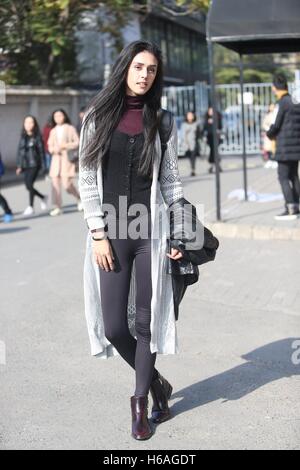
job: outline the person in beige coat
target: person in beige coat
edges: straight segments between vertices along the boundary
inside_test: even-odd
[[[278,163],[273,159],[276,149],[276,144],[275,140],[268,139],[266,132],[270,129],[271,125],[275,123],[276,117],[278,110],[278,106],[277,108],[273,102],[269,106],[268,112],[265,116],[262,122],[262,126],[263,146],[262,150],[263,150],[264,159],[266,159],[265,168],[278,168]]]
[[[62,109],[58,109],[52,113],[53,128],[50,133],[48,141],[48,148],[52,158],[49,173],[52,183],[53,202],[55,206],[50,213],[51,216],[61,215],[62,211],[62,204],[61,185],[70,194],[71,194],[77,199],[77,207],[79,211],[82,211],[82,206],[79,193],[74,184],[74,179],[76,176],[76,164],[70,161],[68,157],[68,150],[76,150],[79,146],[79,137],[74,126],[71,125],[67,113]]]

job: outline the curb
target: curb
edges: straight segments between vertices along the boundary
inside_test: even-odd
[[[300,241],[300,228],[296,228],[276,227],[260,225],[249,225],[230,224],[219,222],[211,222],[206,224],[207,228],[212,231],[215,236],[218,236],[228,238],[253,239],[258,240],[287,240]]]

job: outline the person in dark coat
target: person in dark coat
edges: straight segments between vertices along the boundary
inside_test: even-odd
[[[288,91],[288,87],[286,78],[283,74],[279,74],[274,77],[273,84],[273,91],[278,100],[278,111],[275,123],[272,125],[267,133],[267,137],[272,140],[276,139],[276,150],[274,158],[278,163],[278,178],[281,186],[285,201],[285,210],[280,214],[275,216],[275,220],[293,220],[297,218],[299,214],[300,184],[298,170],[300,155],[300,104],[294,104]]]
[[[45,168],[45,155],[43,141],[36,118],[33,116],[29,115],[25,117],[17,154],[17,165],[16,174],[18,175],[24,172],[24,179],[26,187],[29,193],[29,206],[24,210],[24,215],[28,216],[34,214],[34,197],[36,196],[41,199],[41,209],[46,211],[47,207],[48,196],[42,194],[33,187],[40,170]]]
[[[204,122],[204,134],[207,138],[207,143],[210,148],[210,154],[208,160],[210,164],[209,173],[213,173],[214,169],[215,162],[214,155],[214,150],[213,127],[213,109],[210,105],[205,115]],[[221,142],[222,119],[221,113],[217,110],[217,134],[218,144],[222,143]],[[221,167],[218,168],[222,171]]]

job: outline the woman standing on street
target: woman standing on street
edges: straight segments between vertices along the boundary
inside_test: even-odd
[[[213,173],[214,171],[215,160],[214,151],[213,127],[213,116],[214,112],[212,107],[209,107],[205,115],[204,124],[204,133],[207,138],[207,142],[210,149],[210,152],[208,160],[210,164],[209,173]],[[218,146],[221,142],[222,119],[221,112],[216,111],[217,119],[217,138]],[[222,171],[221,165],[218,170]],[[220,161],[220,156],[219,159]]]
[[[131,397],[132,437],[141,440],[150,438],[153,432],[148,419],[148,394],[150,389],[153,401],[152,422],[160,423],[170,418],[168,403],[173,387],[154,367],[157,353],[174,354],[178,352],[171,276],[167,274],[167,257],[177,260],[183,256],[176,248],[168,253],[166,223],[159,235],[160,213],[177,200],[183,197],[182,185],[178,171],[176,125],[172,116],[169,136],[159,174],[162,153],[159,133],[160,125],[163,70],[161,51],[155,44],[145,41],[136,41],[124,48],[115,63],[108,83],[87,108],[80,137],[79,169],[79,185],[84,211],[84,217],[88,226],[87,245],[84,272],[85,310],[92,355],[105,359],[118,354],[135,370],[135,393]],[[134,206],[139,208],[136,216]],[[142,226],[142,231],[134,230]],[[121,207],[125,199],[125,207]]]
[[[24,178],[26,187],[29,192],[29,205],[25,210],[23,214],[27,216],[34,214],[34,197],[36,196],[41,199],[41,209],[46,211],[48,197],[42,194],[34,188],[34,184],[37,178],[39,171],[44,168],[45,162],[44,148],[42,138],[36,118],[30,115],[25,117],[21,137],[18,148],[17,157],[17,165],[16,174],[18,175],[24,172]]]
[[[196,158],[199,153],[199,145],[198,140],[200,136],[200,127],[197,121],[196,116],[194,112],[189,111],[186,115],[186,119],[182,126],[182,134],[183,144],[185,155],[189,157],[191,165],[191,176],[195,176]]]
[[[76,175],[76,164],[69,157],[70,154],[78,149],[79,143],[79,138],[75,127],[70,124],[70,120],[64,109],[56,109],[52,115],[52,122],[53,128],[51,129],[48,141],[48,148],[49,152],[52,156],[49,173],[52,183],[53,201],[55,206],[50,212],[50,216],[56,216],[62,214],[62,206],[61,185],[70,194],[71,194],[77,199],[77,207],[80,212],[82,210],[82,206],[79,193],[73,182]]]

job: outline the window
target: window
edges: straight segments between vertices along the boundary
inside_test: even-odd
[[[166,64],[170,70],[184,72],[188,75],[192,72],[201,75],[207,72],[207,62],[206,41],[201,35],[176,23],[153,16],[149,16],[146,20],[141,23],[142,34],[146,39],[155,41],[161,47]]]

